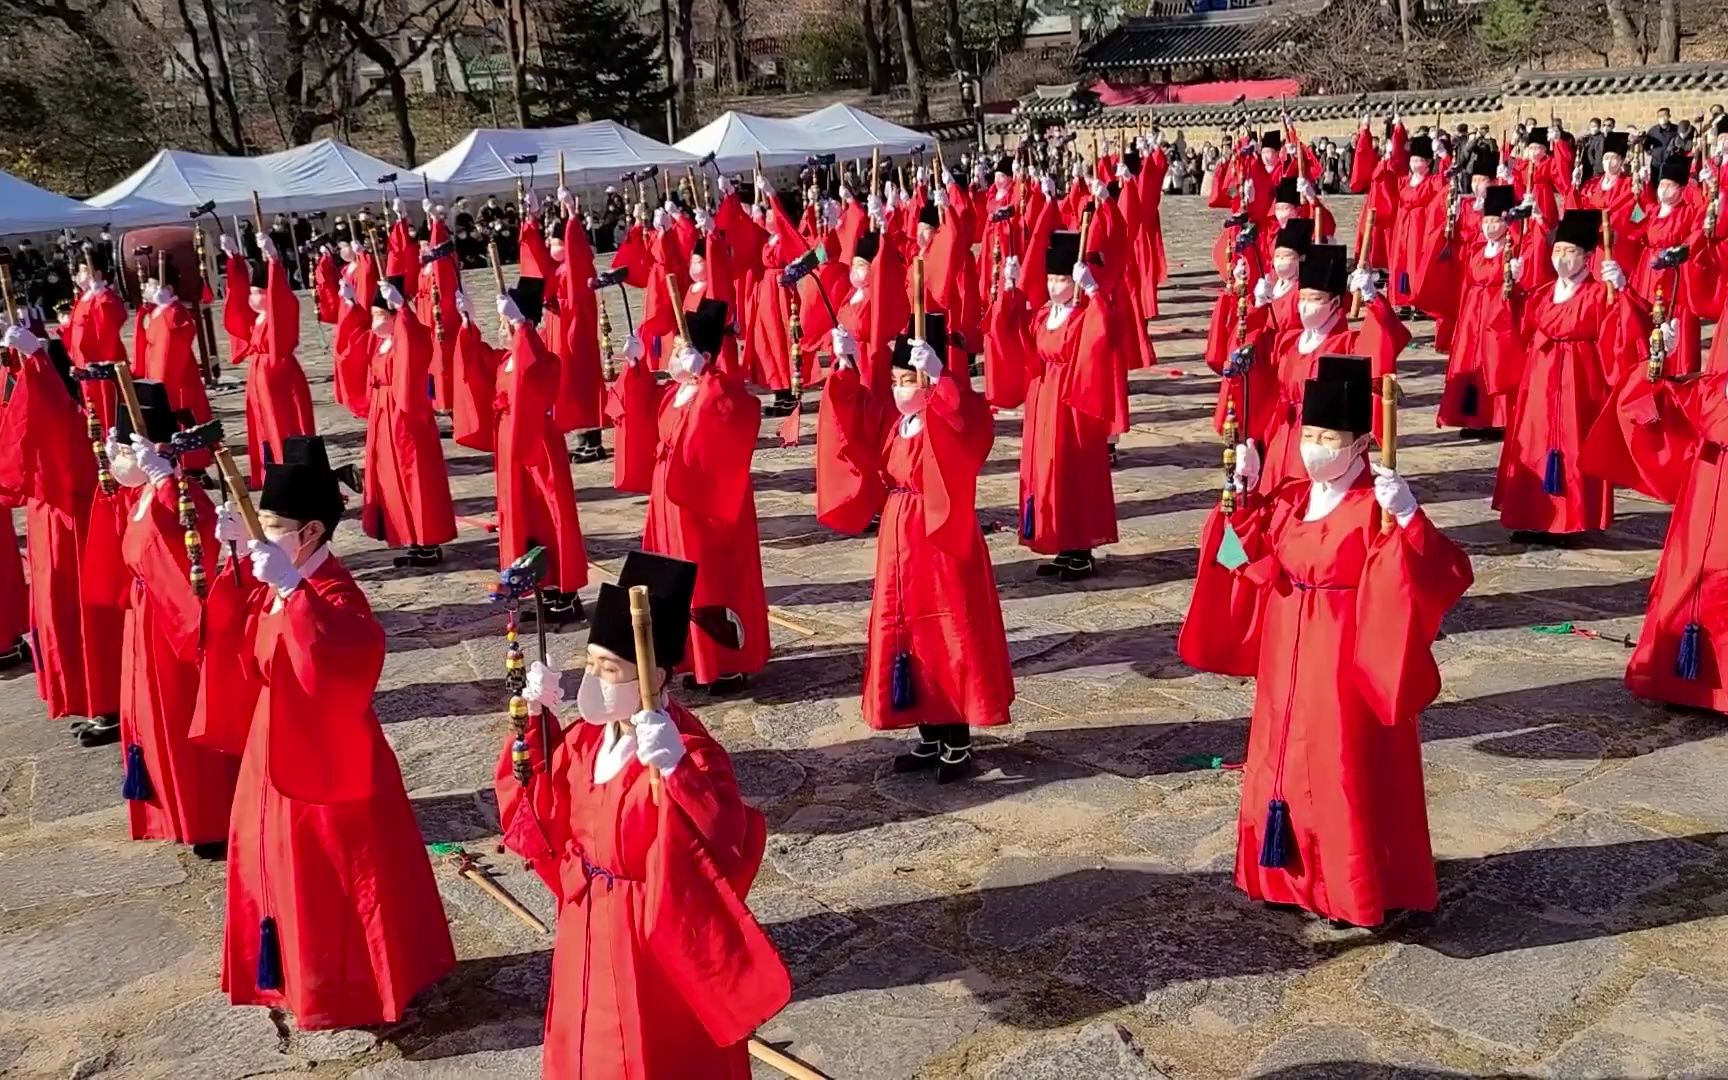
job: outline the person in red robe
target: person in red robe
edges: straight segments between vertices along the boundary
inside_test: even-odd
[[[1516,284],[1522,270],[1509,218],[1516,206],[1515,192],[1508,184],[1487,187],[1476,215],[1481,242],[1457,245],[1462,271],[1462,285],[1436,426],[1462,428],[1465,437],[1492,438],[1506,427],[1510,410],[1508,394],[1515,389],[1523,367],[1523,345],[1519,333],[1523,305]]]
[[[1599,281],[1590,275],[1589,259],[1599,245],[1601,213],[1593,210],[1571,210],[1562,219],[1553,244],[1554,283],[1526,297],[1523,318],[1526,357],[1499,462],[1492,502],[1503,524],[1517,538],[1527,540],[1606,529],[1613,516],[1613,489],[1604,481],[1586,475],[1580,464],[1584,440],[1623,372],[1643,359],[1648,320],[1626,288],[1626,275],[1615,261],[1602,261]],[[1604,285],[1613,285],[1617,295],[1611,300]]]
[[[99,491],[85,414],[72,395],[70,358],[64,358],[63,368],[50,357],[50,346],[22,326],[8,327],[3,345],[17,360],[10,396],[0,417],[0,490],[8,504],[24,506],[30,587],[30,654],[34,659],[38,690],[51,719],[75,717],[70,731],[86,748],[112,744],[119,739],[121,616],[106,597],[93,597],[86,592],[86,578],[107,583],[118,556],[117,494]]]
[[[1020,476],[1020,543],[1037,553],[1055,556],[1037,572],[1071,583],[1091,576],[1095,570],[1093,548],[1117,542],[1118,533],[1108,439],[1123,418],[1116,390],[1123,379],[1122,362],[1112,341],[1109,301],[1100,291],[1090,263],[1081,260],[1078,232],[1052,232],[1044,253],[1049,303],[1035,312],[1019,289],[1019,262],[1015,258],[1005,261],[1003,287],[988,321],[990,348],[1011,363],[1016,357],[1028,372]]]
[[[588,568],[569,459],[554,415],[559,390],[557,358],[547,350],[538,329],[512,295],[500,295],[496,307],[509,344],[497,369],[493,408],[496,419],[494,458],[500,569],[507,568],[534,546],[546,549],[544,589],[549,617],[561,622],[584,617],[578,591],[589,582]]]
[[[761,406],[739,381],[719,374],[710,367],[728,329],[729,311],[722,302],[709,300],[687,317],[690,341],[676,341],[671,360],[672,385],[660,394],[657,406],[658,442],[642,545],[644,550],[694,562],[708,569],[697,586],[697,609],[718,612],[732,630],[719,635],[704,629],[705,619],[693,625],[685,663],[695,682],[718,694],[742,691],[748,676],[766,667],[770,648],[754,492],[749,470],[760,426]]]
[[[369,351],[371,380],[362,483],[363,503],[360,521],[366,534],[393,547],[407,546],[407,552],[393,560],[397,567],[429,567],[442,563],[441,545],[455,538],[456,528],[447,467],[441,450],[437,421],[426,385],[436,346],[429,330],[420,323],[400,292],[386,280],[371,299],[371,331],[348,344]]]
[[[307,378],[296,356],[299,340],[299,305],[272,241],[266,234],[258,239],[264,258],[251,270],[224,234],[221,245],[228,254],[228,290],[222,319],[230,338],[232,363],[249,362],[245,396],[246,435],[249,461],[248,487],[261,487],[265,464],[281,460],[286,438],[316,433],[316,425]]]
[[[234,558],[213,581],[206,604],[204,680],[192,738],[239,757],[239,775],[229,833],[221,986],[233,1004],[284,1009],[301,1030],[375,1026],[399,1021],[411,999],[454,967],[454,951],[432,868],[397,763],[371,705],[386,652],[385,634],[359,586],[328,546],[344,502],[319,437],[289,438],[283,463],[269,465],[258,509],[266,539],[246,541],[247,558]],[[227,505],[218,513],[217,540],[237,544],[244,534],[237,516]]]
[[[1431,647],[1443,617],[1474,581],[1468,557],[1424,515],[1406,482],[1394,471],[1366,461],[1374,406],[1369,358],[1325,356],[1303,392],[1300,440],[1305,476],[1268,488],[1250,460],[1238,464],[1239,502],[1230,516],[1215,508],[1204,530],[1194,596],[1178,639],[1179,656],[1201,670],[1257,678],[1238,822],[1235,884],[1254,900],[1289,905],[1356,926],[1377,926],[1394,910],[1432,911],[1437,901],[1437,882],[1426,815],[1418,718],[1441,688]]]
[[[77,293],[71,310],[64,340],[72,362],[81,370],[93,364],[112,363],[129,359],[121,336],[128,320],[125,299],[107,282],[110,271],[109,256],[88,243],[81,250],[81,262],[75,278]],[[85,384],[86,393],[104,432],[114,426],[118,400],[116,388],[110,380]]]
[[[198,698],[203,604],[190,579],[192,563],[181,513],[181,499],[190,499],[193,515],[192,531],[199,541],[199,565],[212,576],[215,568],[214,508],[198,484],[180,486],[181,468],[164,449],[180,427],[167,385],[151,380],[134,380],[148,431],[134,432],[127,412],[121,409],[119,429],[107,448],[115,479],[131,493],[121,551],[130,577],[122,583],[125,618],[120,700],[123,785],[132,839],[169,840],[190,845],[199,857],[220,857],[225,851],[238,763],[233,757],[192,742],[189,736]]]
[[[576,697],[577,722],[564,729],[555,714],[564,702],[559,673],[542,660],[531,665],[523,694],[531,714],[522,738],[504,746],[494,781],[506,846],[536,870],[558,903],[541,1072],[546,1079],[632,1077],[644,1080],[749,1080],[751,1068],[747,1039],[790,1000],[790,977],[774,946],[745,904],[766,847],[763,815],[742,800],[729,756],[693,712],[668,697],[670,674],[682,665],[693,629],[692,598],[710,567],[634,552],[625,559],[618,585],[602,583],[595,605],[582,679]],[[653,623],[654,668],[639,669],[627,588],[647,587]],[[512,759],[525,751],[531,768],[526,784],[518,780]]]
[[[876,569],[866,648],[862,709],[865,722],[877,730],[919,729],[919,744],[893,761],[896,772],[933,772],[938,783],[951,783],[975,772],[970,728],[1006,724],[1015,691],[990,555],[975,520],[976,481],[994,440],[991,410],[962,374],[948,372],[941,353],[947,351],[945,317],[926,315],[928,343],[914,338],[911,327],[890,345],[891,387],[889,402],[868,393],[859,375],[859,343],[843,328],[832,333],[836,368],[825,385],[818,435],[817,479],[818,520],[843,532],[858,533],[879,513]]]

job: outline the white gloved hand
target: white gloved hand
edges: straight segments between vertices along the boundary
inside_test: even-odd
[[[918,339],[910,340],[910,363],[913,369],[933,382],[941,376],[945,366],[937,350],[928,343]]]
[[[663,231],[671,224],[671,217],[664,208],[656,208],[652,217],[653,227],[656,231]]]
[[[152,298],[152,303],[158,308],[165,308],[173,305],[176,300],[175,294],[167,286],[157,288]]]
[[[507,294],[498,294],[496,307],[499,318],[513,326],[519,326],[526,322],[525,317],[512,297]]]
[[[460,318],[471,324],[473,320],[473,313],[471,304],[465,291],[458,288],[455,294],[453,302]]]
[[[644,345],[637,333],[631,332],[626,336],[623,355],[626,360],[633,364],[642,359],[645,355]]]
[[[1620,266],[1614,261],[1610,259],[1605,261],[1601,264],[1600,273],[1602,281],[1618,290],[1624,290],[1626,283],[1626,275]]]
[[[1090,267],[1083,261],[1076,263],[1072,270],[1072,276],[1075,284],[1089,295],[1095,294],[1099,287]]]
[[[1007,289],[1013,289],[1018,287],[1021,271],[1021,262],[1018,256],[1010,255],[1004,259],[1002,271],[1002,288]]]
[[[175,466],[167,457],[158,451],[157,447],[142,434],[134,433],[130,441],[133,456],[139,468],[154,485],[174,476]]]
[[[392,310],[397,310],[401,308],[404,302],[404,298],[401,292],[388,280],[381,280],[378,285],[378,289],[382,297]]]
[[[302,576],[289,555],[282,547],[268,540],[249,540],[247,546],[254,577],[285,595],[298,587],[302,580]]]
[[[521,695],[528,707],[530,715],[537,715],[544,709],[556,709],[562,704],[564,697],[559,673],[537,659],[529,667],[524,688]]]
[[[235,250],[233,243],[228,235],[224,234],[219,234],[219,248],[224,256],[228,256],[233,254]]]
[[[350,304],[357,304],[357,289],[351,280],[344,278],[338,284],[339,297],[344,301]]]
[[[856,363],[859,353],[857,340],[846,328],[837,326],[831,332],[831,352],[837,365],[845,362]]]
[[[232,502],[223,502],[215,511],[215,537],[219,542],[237,543],[246,538],[245,526]]]
[[[21,356],[30,356],[42,351],[44,344],[29,328],[19,325],[8,326],[0,340],[0,346],[17,351]]]
[[[1246,492],[1256,488],[1262,472],[1262,463],[1258,450],[1251,440],[1237,445],[1235,452],[1235,464],[1234,479],[1235,487],[1238,492]]]
[[[663,775],[670,775],[678,766],[686,754],[682,736],[668,713],[658,710],[645,710],[635,714],[632,719],[637,748],[638,759],[643,765],[657,770]]]
[[[694,213],[693,219],[695,225],[699,232],[703,233],[707,233],[711,231],[713,227],[713,219],[703,208],[697,208]]]
[[[1361,296],[1364,302],[1372,302],[1378,294],[1377,287],[1373,273],[1366,269],[1359,268],[1351,272],[1348,282],[1349,289]]]
[[[1238,285],[1245,284],[1249,278],[1249,269],[1245,258],[1238,257],[1232,269],[1232,275],[1233,279]]]
[[[268,233],[261,233],[258,237],[259,248],[264,258],[273,261],[277,261],[281,258],[273,240]]]
[[[1258,307],[1263,307],[1271,303],[1273,299],[1273,287],[1269,277],[1263,277],[1255,283],[1253,297],[1254,304]]]
[[[1375,462],[1371,466],[1374,476],[1375,495],[1379,505],[1395,518],[1400,525],[1407,524],[1417,509],[1417,501],[1407,482],[1395,471]]]

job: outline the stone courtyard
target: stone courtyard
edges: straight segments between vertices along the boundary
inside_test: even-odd
[[[1356,931],[1247,903],[1231,885],[1238,776],[1218,763],[1241,758],[1252,682],[1194,673],[1174,655],[1203,517],[1217,497],[1221,446],[1209,426],[1217,383],[1197,358],[1216,281],[1207,258],[1220,216],[1180,198],[1164,205],[1173,272],[1155,337],[1161,364],[1132,378],[1133,419],[1115,476],[1122,540],[1077,588],[1040,578],[1013,533],[1020,418],[1002,413],[979,494],[1018,679],[1014,723],[985,735],[979,778],[947,789],[887,771],[899,741],[863,726],[857,698],[875,541],[831,534],[813,518],[813,394],[800,448],[780,449],[768,420],[754,461],[762,562],[775,621],[774,660],[741,700],[689,699],[732,755],[746,796],[769,817],[769,854],[749,901],[793,970],[796,998],[760,1035],[836,1080],[1214,1077],[1725,1077],[1728,1066],[1728,721],[1639,704],[1620,683],[1628,651],[1615,641],[1531,630],[1568,621],[1611,638],[1636,632],[1668,518],[1665,507],[1623,494],[1614,528],[1585,547],[1559,550],[1512,545],[1488,505],[1498,449],[1432,426],[1443,367],[1425,322],[1407,359],[1400,462],[1427,511],[1472,555],[1477,579],[1436,644],[1446,688],[1422,720],[1430,819],[1443,894],[1437,913]],[[551,945],[433,854],[460,962],[391,1029],[304,1035],[271,1010],[230,1008],[216,988],[224,869],[175,846],[127,841],[117,750],[82,751],[44,712],[27,674],[0,682],[0,1074],[22,1077],[227,1079],[298,1074],[366,1079],[536,1077]],[[395,748],[428,844],[460,844],[550,924],[546,890],[498,847],[491,773],[505,737],[502,612],[486,598],[495,570],[491,460],[446,443],[462,532],[435,574],[393,570],[390,554],[346,523],[336,543],[387,629],[390,649],[375,707]],[[645,501],[611,491],[611,463],[575,467],[588,554],[602,580],[637,543]],[[301,349],[337,463],[359,457],[365,428],[330,402],[330,364],[320,331],[308,321]],[[554,635],[555,665],[574,670],[584,631]],[[492,323],[488,274],[468,278],[485,322]],[[1356,219],[1351,200],[1335,200],[1341,226]],[[238,393],[216,399],[237,426]]]

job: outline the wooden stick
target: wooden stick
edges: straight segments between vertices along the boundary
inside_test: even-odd
[[[148,438],[147,427],[135,386],[129,361],[121,360],[114,363],[116,378],[132,424],[134,433]]]
[[[794,1080],[829,1080],[829,1078],[769,1045],[758,1037],[752,1036],[748,1042],[748,1049],[751,1056],[775,1069]]]
[[[526,925],[543,935],[549,933],[548,927],[531,911],[500,885],[494,881],[469,858],[465,856],[458,856],[458,875],[476,884],[479,888]]]
[[[1382,377],[1382,428],[1381,451],[1382,464],[1388,469],[1396,470],[1398,398],[1399,390],[1395,375],[1387,374]],[[1390,512],[1382,510],[1382,533],[1390,533],[1396,524],[1395,519]]]
[[[213,454],[215,461],[227,484],[230,500],[235,503],[250,539],[261,541],[265,539],[264,531],[256,509],[251,500],[246,484],[230,451],[224,446],[216,446]]]
[[[1371,241],[1375,215],[1373,209],[1369,208],[1365,213],[1362,234],[1358,238],[1358,245],[1356,269],[1368,270],[1368,260],[1372,251]],[[1362,313],[1362,299],[1360,293],[1353,293],[1350,314],[1350,318],[1360,318]]]
[[[642,710],[652,709],[657,703],[657,697],[653,692],[652,682],[657,666],[654,647],[650,601],[647,587],[638,585],[630,588],[629,595],[638,674],[638,685]],[[658,769],[650,769],[651,798],[656,806],[661,802],[663,778]]]

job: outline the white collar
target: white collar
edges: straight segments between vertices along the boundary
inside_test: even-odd
[[[1358,455],[1347,472],[1337,479],[1329,482],[1311,481],[1308,506],[1303,519],[1306,523],[1323,519],[1338,507],[1366,467],[1365,455]]]
[[[1325,324],[1315,329],[1304,328],[1298,339],[1298,351],[1305,355],[1315,352],[1332,332],[1342,318],[1342,308],[1335,308],[1332,315]]]

